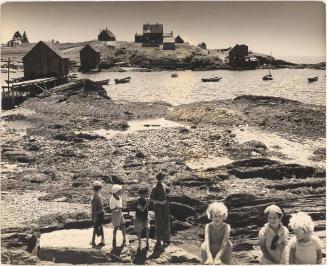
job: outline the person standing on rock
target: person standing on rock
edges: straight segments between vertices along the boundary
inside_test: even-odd
[[[170,227],[170,222],[169,203],[167,200],[167,195],[170,191],[169,187],[163,183],[165,176],[163,173],[158,173],[156,176],[157,182],[152,189],[150,197],[150,200],[153,202],[155,211],[155,224],[156,240],[157,240],[155,248],[160,247],[163,240],[163,246],[166,247],[170,244],[170,236],[171,232]]]
[[[96,245],[95,241],[96,235],[99,236],[101,235],[101,241],[99,245],[105,246],[103,226],[104,220],[104,212],[102,199],[100,193],[100,192],[102,188],[102,183],[99,181],[95,181],[93,184],[93,188],[94,192],[91,199],[91,205],[92,219],[94,226],[93,234],[92,239],[90,244],[93,246],[97,246]]]
[[[232,256],[232,244],[229,238],[231,229],[229,225],[224,222],[227,217],[228,213],[228,209],[223,203],[219,202],[215,202],[210,204],[207,210],[207,216],[212,222],[206,225],[205,230],[205,237],[204,242],[201,246],[201,256],[202,264],[211,265],[227,264],[231,264]]]
[[[268,221],[260,231],[259,236],[260,247],[263,254],[261,260],[261,264],[286,264],[286,252],[285,248],[287,244],[289,233],[288,229],[282,224],[283,213],[281,209],[276,205],[271,205],[266,208],[264,212],[267,216]]]
[[[116,236],[118,229],[121,229],[123,236],[123,245],[129,245],[128,240],[126,235],[125,222],[122,211],[122,199],[121,195],[122,187],[121,185],[115,184],[112,188],[113,195],[110,199],[110,208],[112,211],[112,221],[114,229],[113,232],[113,247],[116,247]]]
[[[149,247],[149,234],[150,230],[149,219],[148,211],[149,199],[145,197],[149,196],[148,195],[148,188],[146,187],[142,187],[139,191],[139,195],[140,195],[137,201],[137,205],[136,208],[134,226],[136,234],[137,233],[139,245],[138,243],[138,251],[141,251],[141,245],[142,231],[145,230],[146,232],[146,248],[148,251]]]

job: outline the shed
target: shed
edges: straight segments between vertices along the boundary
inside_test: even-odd
[[[61,53],[57,47],[53,44],[40,41],[23,57],[24,71],[24,79],[33,79],[47,77],[53,77],[62,78],[66,76],[69,72],[68,62],[68,58]]]
[[[206,43],[202,42],[200,42],[197,46],[203,49],[207,49]]]
[[[106,27],[107,28],[102,30],[102,32],[100,28],[100,34],[98,36],[98,41],[116,41],[116,38],[114,34]]]
[[[175,40],[173,36],[166,36],[165,38],[164,36],[163,43],[163,50],[175,50]]]
[[[135,36],[135,43],[142,43],[143,41],[143,34],[140,34],[136,33]]]
[[[97,49],[88,44],[87,45],[83,47],[80,51],[80,60],[81,64],[80,71],[90,71],[88,70],[99,68],[100,62],[100,51]]]
[[[180,44],[184,43],[184,40],[179,36],[181,35],[177,35],[177,37],[175,39],[175,43]]]

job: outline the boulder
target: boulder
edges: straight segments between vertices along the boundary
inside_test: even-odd
[[[170,202],[169,206],[170,208],[170,214],[176,218],[177,219],[183,221],[185,221],[188,217],[193,216],[196,214],[194,209],[190,206],[185,204],[174,202]]]

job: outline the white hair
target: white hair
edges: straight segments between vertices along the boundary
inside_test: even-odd
[[[211,218],[211,212],[218,212],[224,215],[225,215],[225,219],[227,218],[228,214],[228,210],[224,203],[220,202],[214,202],[210,204],[209,205],[207,211],[207,215],[210,220]]]
[[[307,213],[303,212],[299,212],[297,213],[292,215],[292,216],[289,223],[290,228],[294,229],[292,230],[303,229],[304,231],[308,231],[313,232],[314,230],[314,223],[311,217]]]

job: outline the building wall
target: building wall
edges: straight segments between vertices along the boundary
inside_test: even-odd
[[[175,43],[163,43],[163,50],[175,50]]]
[[[68,61],[58,56],[58,55],[45,45],[41,43],[36,46],[23,60],[24,64],[24,75],[25,79],[33,79],[38,78],[55,76],[56,77],[61,77],[68,74],[69,70],[68,69]]]
[[[163,35],[161,34],[157,34],[152,33],[148,34],[144,34],[143,37],[143,46],[148,47],[159,47],[163,42]]]
[[[88,46],[87,46],[81,50],[80,53],[81,70],[83,71],[87,71],[91,69],[94,69],[98,67],[100,63],[100,53]]]

